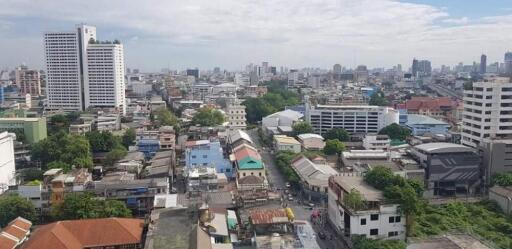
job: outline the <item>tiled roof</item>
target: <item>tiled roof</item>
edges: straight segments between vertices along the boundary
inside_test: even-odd
[[[136,244],[141,242],[144,221],[140,219],[120,218],[106,218],[104,219],[95,219],[77,220],[61,221],[42,226],[33,233],[28,241],[23,245],[22,249],[81,249],[87,247],[117,245]]]
[[[265,180],[261,177],[253,175],[248,175],[250,176],[246,176],[239,179],[238,182],[240,184],[245,184],[249,185],[258,184],[262,184],[264,181]]]
[[[30,227],[31,229],[32,224],[31,222],[21,217],[18,217],[9,223],[0,233],[0,249],[12,249],[16,247],[18,243],[23,241],[30,232]]]
[[[240,160],[248,156],[250,156],[257,159],[261,160],[261,158],[260,154],[256,151],[246,148],[242,148],[244,149],[237,150],[235,153],[235,158],[238,160]]]
[[[442,108],[440,107],[451,107],[455,106],[452,103],[451,99],[448,97],[431,98],[429,97],[414,97],[412,98],[406,102],[406,109],[409,110],[416,110],[425,109],[438,110]]]
[[[251,210],[249,215],[251,220],[252,224],[256,225],[261,224],[265,224],[284,223],[289,222],[287,214],[284,209],[267,209],[265,210],[259,209],[255,210]]]
[[[14,249],[17,244],[17,242],[16,241],[1,234],[0,235],[0,249]]]

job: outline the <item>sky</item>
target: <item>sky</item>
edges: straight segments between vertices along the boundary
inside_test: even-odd
[[[163,68],[182,69],[197,67],[201,70],[217,66],[230,70],[242,69],[247,63],[267,61],[272,65],[293,68],[312,67],[331,68],[333,64],[338,63],[348,68],[363,64],[369,67],[390,67],[401,63],[405,69],[409,67],[413,58],[431,60],[435,67],[445,64],[454,65],[461,61],[467,64],[478,61],[482,53],[487,54],[488,62],[503,61],[504,52],[512,50],[512,0],[410,0],[406,1],[382,0],[143,0],[0,0],[0,68],[12,68],[16,65],[24,63],[31,67],[44,69],[43,33],[47,31],[72,31],[77,23],[86,23],[97,27],[98,39],[103,40],[119,39],[125,45],[125,59],[127,67],[140,69],[144,71],[159,71]]]

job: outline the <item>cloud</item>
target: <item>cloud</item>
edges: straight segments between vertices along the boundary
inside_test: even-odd
[[[128,57],[137,57],[136,63],[154,63],[149,66],[158,68],[157,63],[184,66],[196,59],[198,66],[225,65],[235,69],[250,61],[268,60],[278,64],[296,66],[317,65],[324,66],[338,62],[350,66],[363,63],[373,66],[391,65],[397,63],[408,63],[412,57],[433,58],[434,64],[451,63],[469,59],[468,48],[476,49],[475,53],[485,52],[497,54],[506,47],[512,30],[511,16],[497,16],[471,20],[466,17],[452,18],[446,8],[439,8],[424,4],[417,4],[386,0],[192,0],[185,1],[157,0],[142,1],[128,0],[60,0],[35,1],[31,0],[4,0],[0,9],[0,21],[34,18],[41,23],[59,23],[59,29],[67,22],[70,30],[74,23],[85,22],[97,26],[99,32],[109,29],[116,35],[123,34],[128,43],[125,49]],[[0,37],[0,52],[13,50],[4,46]],[[183,51],[187,51],[188,58],[183,58]],[[46,30],[55,30],[51,26],[42,28]]]

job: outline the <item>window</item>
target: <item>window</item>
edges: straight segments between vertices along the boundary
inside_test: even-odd
[[[364,218],[363,217],[360,221],[361,226],[362,225],[366,225],[366,219]]]
[[[398,231],[391,231],[393,232],[388,232],[388,237],[391,237],[398,236]]]
[[[206,158],[207,158],[207,155],[204,155],[201,157]]]
[[[375,221],[373,220],[378,220],[379,219],[379,215],[377,214],[371,214],[370,219],[370,220]]]
[[[246,173],[243,173],[244,178],[246,175]]]
[[[196,155],[192,155],[192,158],[195,159],[196,157]]]
[[[395,219],[396,224],[397,223],[401,222],[401,216],[396,216]]]
[[[370,229],[370,235],[378,235],[378,229]]]
[[[390,216],[389,219],[389,223],[394,223],[395,221],[395,217],[394,216]]]

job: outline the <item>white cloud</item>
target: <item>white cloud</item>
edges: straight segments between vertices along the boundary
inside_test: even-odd
[[[180,65],[179,49],[189,49],[191,57],[196,57],[200,65],[207,56],[210,63],[235,67],[250,60],[269,60],[276,63],[296,66],[317,65],[324,66],[338,62],[350,66],[361,63],[373,66],[408,63],[412,57],[432,58],[434,64],[451,63],[477,57],[479,53],[502,54],[511,39],[512,29],[512,16],[489,17],[470,21],[467,17],[457,18],[450,17],[447,9],[427,5],[407,3],[389,0],[192,0],[183,1],[155,0],[145,1],[123,0],[61,0],[34,1],[30,0],[4,0],[0,9],[0,20],[14,18],[32,18],[72,23],[85,22],[97,26],[100,33],[103,26],[132,31],[130,42],[136,42],[138,51],[129,51],[131,45],[127,44],[127,54],[136,53],[139,62],[145,52],[152,56],[151,51],[144,51],[142,43],[157,43],[161,50],[155,56],[166,54],[175,65]],[[157,64],[169,59],[147,58]],[[154,46],[148,45],[149,50]]]

